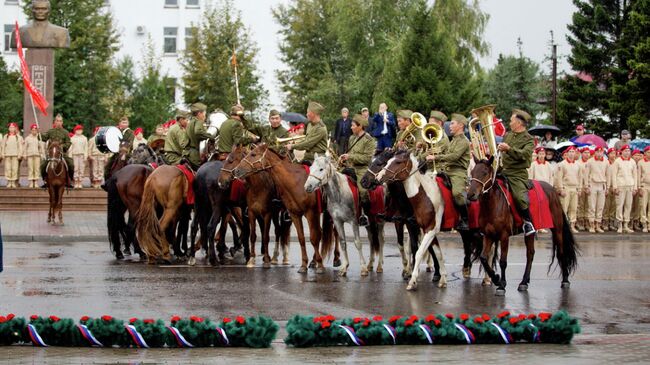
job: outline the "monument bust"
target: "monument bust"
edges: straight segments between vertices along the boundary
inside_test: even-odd
[[[68,48],[70,44],[70,39],[68,29],[49,23],[48,18],[50,13],[51,5],[49,0],[34,0],[32,3],[32,12],[33,22],[19,28],[20,36],[23,47],[30,48]],[[15,34],[12,34],[11,41],[11,47],[16,48]]]

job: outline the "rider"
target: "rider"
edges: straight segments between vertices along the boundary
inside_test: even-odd
[[[235,147],[239,145],[246,145],[254,142],[257,140],[246,134],[246,128],[244,124],[246,120],[243,106],[239,105],[234,105],[230,111],[230,118],[225,121],[222,125],[219,132],[219,138],[217,148],[218,154],[218,159],[222,161],[225,160]]]
[[[68,180],[66,183],[66,187],[73,188],[72,183],[74,179],[74,166],[72,158],[68,156],[67,151],[71,144],[69,132],[63,128],[63,119],[60,113],[55,118],[53,127],[40,136],[43,142],[54,141],[59,142],[63,150],[62,156],[67,166],[68,172]],[[47,188],[48,186],[46,179],[47,175],[46,168],[48,163],[47,158],[42,160],[40,167],[41,176],[44,182],[41,188]]]
[[[502,155],[501,160],[500,173],[507,178],[510,185],[517,210],[524,221],[523,227],[524,235],[528,236],[536,233],[530,214],[528,196],[528,174],[527,170],[531,164],[534,141],[533,137],[527,131],[527,126],[532,117],[526,112],[518,109],[513,109],[510,121],[510,132],[506,134],[504,141],[497,146]]]
[[[445,153],[428,154],[426,157],[427,162],[431,161],[435,161],[440,164],[441,170],[449,176],[452,187],[453,200],[460,217],[456,230],[468,230],[468,209],[466,203],[466,194],[467,174],[470,158],[470,143],[465,134],[465,128],[467,121],[466,117],[460,114],[452,114],[450,130],[453,137],[451,141],[448,145]]]
[[[309,122],[306,128],[305,138],[301,141],[295,143],[291,143],[286,146],[286,150],[290,151],[294,149],[301,150],[305,150],[303,164],[311,165],[311,162],[313,162],[315,153],[324,154],[327,150],[328,135],[326,126],[321,119],[321,115],[325,108],[319,103],[311,101],[308,106],[307,113],[307,118]]]
[[[189,140],[186,132],[186,128],[188,124],[188,112],[181,110],[177,110],[176,117],[177,123],[171,126],[167,134],[166,140],[164,148],[166,162],[171,165],[176,165],[180,163],[182,159],[189,155]]]
[[[370,203],[367,190],[361,186],[360,181],[373,157],[377,144],[377,140],[364,131],[368,124],[368,120],[364,118],[361,114],[356,114],[353,118],[351,125],[352,135],[349,140],[349,144],[348,151],[340,156],[340,160],[355,171],[359,193],[361,206],[366,213],[370,211]],[[368,224],[368,219],[366,215],[362,214],[359,219],[359,225],[364,226]]]
[[[277,138],[285,138],[289,137],[288,131],[281,125],[281,116],[279,111],[272,109],[269,113],[269,125],[264,128],[262,136],[262,140],[269,145],[269,148],[275,149]]]
[[[190,110],[192,114],[185,130],[189,141],[188,149],[189,147],[188,160],[195,171],[201,165],[201,160],[199,148],[200,142],[207,139],[212,141],[216,138],[212,134],[208,133],[204,125],[206,118],[206,114],[207,106],[202,103],[196,103],[191,105]]]
[[[426,157],[432,153],[441,154],[445,154],[450,143],[450,140],[445,131],[444,126],[445,123],[448,119],[446,115],[440,111],[432,110],[429,117],[428,124],[437,125],[441,127],[442,137],[435,147],[435,150],[431,150],[426,148],[422,148],[422,152],[418,156],[418,160],[426,160],[426,166],[427,172],[431,171],[432,172],[434,168],[432,161],[427,161]]]
[[[397,113],[397,122],[399,130],[397,134],[396,141],[393,148],[406,148],[409,152],[414,152],[418,143],[422,141],[421,134],[412,130],[407,132],[408,127],[412,123],[411,116],[414,113],[410,110],[399,110]]]

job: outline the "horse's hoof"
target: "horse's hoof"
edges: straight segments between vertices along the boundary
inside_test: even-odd
[[[497,288],[495,294],[495,296],[505,296],[506,291],[505,288]]]
[[[196,262],[196,261],[195,257],[190,257],[187,262],[188,265],[191,266],[195,266]]]
[[[121,252],[117,252],[115,255],[116,259],[119,260],[123,260],[124,258],[123,254]]]
[[[333,262],[333,267],[340,267],[341,265],[342,264],[340,259],[335,259]]]
[[[361,271],[360,275],[363,277],[367,276],[369,275],[369,271],[365,268],[362,268]]]
[[[441,275],[439,274],[435,274],[432,279],[432,282],[439,282],[441,279]]]
[[[447,287],[447,283],[446,280],[444,281],[440,281],[437,286],[439,287],[437,288],[445,288]]]
[[[528,289],[528,285],[526,284],[520,284],[518,287],[518,291],[523,292],[523,291],[527,291]]]
[[[492,281],[488,278],[484,278],[482,282],[482,286],[490,286],[492,285]]]
[[[273,258],[271,261],[271,264],[274,265],[278,265],[278,261],[277,258]]]
[[[232,258],[234,258],[236,254],[237,250],[233,247],[232,246],[229,250],[229,252]]]
[[[347,275],[347,271],[342,269],[343,270],[339,270],[337,274],[338,274],[339,277],[346,277]]]
[[[264,262],[262,267],[265,269],[270,269],[271,267],[271,263],[269,262]]]
[[[403,281],[404,280],[409,280],[411,276],[411,273],[407,271],[403,271],[402,274]]]
[[[429,267],[427,267],[426,270],[426,272],[433,272],[433,268]]]
[[[298,273],[307,273],[307,268],[308,267],[302,266],[298,269]]]
[[[462,274],[464,279],[469,279],[471,274],[471,269],[469,268],[463,268],[462,270]]]
[[[312,260],[309,264],[308,267],[312,269],[316,267],[316,262]]]
[[[568,281],[566,281],[561,283],[561,287],[562,289],[566,289],[570,288],[570,282]]]
[[[383,273],[383,268],[382,266],[378,266],[376,270],[376,273]]]
[[[324,267],[319,267],[317,268],[316,269],[316,274],[324,274],[325,272],[325,271]]]
[[[417,289],[417,284],[415,283],[409,283],[407,286],[406,290],[409,291],[416,291]]]
[[[286,266],[290,265],[290,263],[288,259],[284,259],[282,263],[282,265],[286,265]]]
[[[255,259],[251,257],[248,261],[246,266],[249,268],[251,268],[255,267]]]
[[[128,249],[126,249],[123,251],[124,255],[125,255],[129,256],[133,254],[131,253],[130,249],[126,248]]]

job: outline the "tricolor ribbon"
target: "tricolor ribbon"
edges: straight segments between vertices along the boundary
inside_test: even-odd
[[[512,336],[504,329],[499,325],[497,323],[491,322],[491,325],[495,327],[498,331],[502,338],[505,344],[511,344],[513,341]]]
[[[78,330],[79,329],[83,337],[89,342],[92,347],[104,347],[102,343],[94,337],[90,330],[88,329],[86,325],[82,324],[78,325],[77,324]]]
[[[221,337],[225,345],[229,345],[229,340],[227,336],[226,331],[222,328],[217,326],[216,329],[217,332]]]
[[[532,323],[528,324],[533,328],[534,332],[533,337],[533,343],[541,342],[540,337],[540,332],[536,326]]]
[[[364,345],[364,343],[356,334],[353,328],[343,325],[339,325],[340,328],[344,329],[352,341],[355,345],[360,346]]]
[[[142,336],[137,330],[135,326],[131,325],[125,325],[125,328],[138,348],[149,348],[148,344],[146,342]]]
[[[429,343],[429,344],[433,344],[433,336],[431,332],[431,330],[428,325],[424,324],[420,324],[419,327],[425,335]]]
[[[38,333],[36,329],[32,324],[28,324],[27,326],[31,341],[34,346],[41,347],[48,347],[48,345],[46,344]]]
[[[467,344],[471,344],[474,343],[475,339],[475,338],[472,332],[463,325],[461,324],[455,323],[456,328],[460,330],[463,334],[467,342]]]
[[[396,343],[396,334],[395,329],[391,326],[387,324],[383,324],[384,327],[391,337],[395,346]]]
[[[178,346],[182,348],[185,347],[193,348],[194,346],[191,344],[185,339],[177,328],[170,326],[168,327],[167,327],[174,336],[177,342]]]

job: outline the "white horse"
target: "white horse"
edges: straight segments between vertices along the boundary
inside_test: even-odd
[[[410,154],[406,151],[399,151],[387,163],[377,176],[380,183],[387,183],[399,181],[403,183],[406,194],[413,207],[415,217],[418,224],[424,233],[417,250],[415,262],[407,290],[416,290],[419,268],[430,245],[434,242],[433,249],[439,261],[441,277],[437,287],[442,288],[447,287],[447,273],[442,252],[436,237],[440,230],[444,211],[444,202],[438,186],[434,180],[418,172],[418,162],[415,156]]]
[[[336,169],[329,156],[325,156],[316,154],[314,161],[310,168],[310,173],[304,185],[305,190],[310,193],[320,188],[323,194],[327,199],[327,209],[334,223],[336,230],[339,234],[340,242],[343,252],[343,259],[342,266],[338,273],[339,276],[346,276],[349,265],[349,261],[347,251],[347,242],[344,227],[344,223],[349,222],[352,226],[354,237],[354,242],[359,254],[361,270],[361,276],[367,276],[369,272],[363,255],[356,210],[352,193],[347,180],[347,176],[336,171]]]

